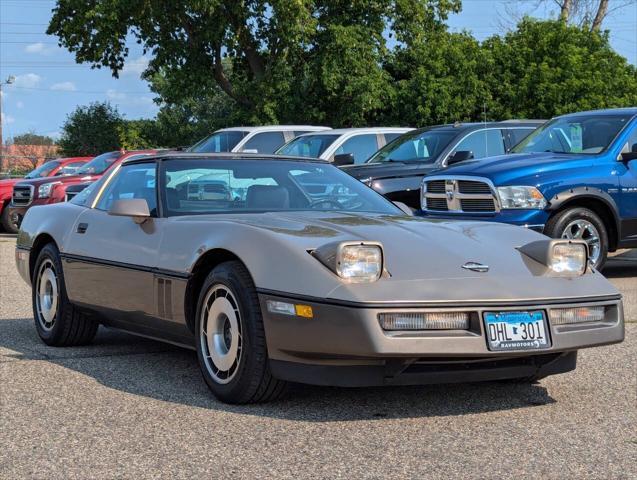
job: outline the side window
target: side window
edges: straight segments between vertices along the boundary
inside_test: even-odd
[[[112,205],[115,200],[137,198],[146,200],[152,217],[157,215],[156,174],[156,166],[154,162],[152,163],[138,164],[123,166],[106,188],[102,194],[96,206],[97,209],[107,211]]]
[[[498,129],[491,129],[487,130],[481,130],[473,132],[461,141],[454,149],[454,153],[457,151],[472,151],[474,160],[490,156],[501,155],[505,153],[504,145],[501,131]]]
[[[255,150],[259,153],[270,154],[277,150],[281,146],[286,142],[282,132],[265,132],[257,134],[248,140],[242,148],[243,151],[248,150]]]
[[[506,131],[508,134],[510,139],[511,147],[515,146],[519,143],[531,133],[535,130],[531,128],[527,129],[528,128],[517,128],[515,129],[507,129]]]
[[[347,140],[336,150],[335,155],[350,153],[354,155],[354,160],[355,164],[360,164],[364,162],[373,154],[378,150],[377,138],[376,134],[366,134],[362,135],[359,135],[352,137]]]
[[[622,150],[622,153],[635,152],[637,152],[637,124],[633,126],[633,130],[629,137],[627,142],[624,146]]]
[[[384,135],[386,144],[390,143],[391,142],[395,139],[404,134],[395,132],[393,133],[385,133]]]

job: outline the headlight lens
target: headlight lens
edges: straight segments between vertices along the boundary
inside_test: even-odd
[[[587,255],[587,246],[582,243],[577,243],[564,242],[560,243],[555,243],[550,257],[549,266],[555,273],[567,275],[575,274],[580,275],[584,273],[586,269]]]
[[[547,203],[544,197],[537,188],[530,186],[506,186],[502,187],[498,187],[497,189],[501,204],[501,208],[506,209],[542,209],[546,207]]]
[[[336,272],[341,278],[354,282],[372,282],[379,279],[382,271],[382,251],[380,246],[360,244],[361,245],[342,245],[337,259]]]
[[[48,198],[50,195],[52,190],[55,183],[47,183],[39,186],[38,191],[38,197],[43,198]]]

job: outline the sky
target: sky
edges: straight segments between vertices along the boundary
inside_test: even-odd
[[[76,65],[73,55],[57,45],[56,38],[45,34],[55,0],[0,0],[0,81],[4,82],[10,74],[16,77],[15,84],[2,86],[2,122],[4,139],[29,131],[57,138],[67,115],[79,105],[108,100],[128,119],[153,118],[158,108],[146,82],[139,78],[148,61],[137,44],[131,42],[129,59],[119,79],[113,78],[108,70],[91,69],[89,65]],[[526,14],[541,18],[555,17],[557,10],[550,1],[542,3],[538,0],[463,0],[463,12],[451,16],[447,23],[452,31],[469,30],[479,41],[515,26],[514,17]],[[611,8],[615,5],[628,5],[611,13],[602,27],[610,31],[612,47],[632,63],[637,65],[637,0],[610,0]]]

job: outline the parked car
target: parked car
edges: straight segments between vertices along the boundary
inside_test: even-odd
[[[21,277],[32,286],[35,329],[47,345],[66,346],[89,343],[101,323],[196,350],[204,380],[220,400],[236,403],[264,401],[280,396],[288,381],[325,385],[358,386],[515,379],[530,381],[575,369],[578,349],[623,341],[624,331],[621,295],[606,279],[589,268],[586,244],[580,240],[551,240],[534,231],[506,225],[475,222],[433,222],[410,215],[326,161],[258,155],[169,154],[126,161],[113,175],[105,176],[71,201],[28,210],[17,242],[16,261]],[[190,186],[203,177],[224,179],[231,191],[237,182],[248,187],[240,198],[189,196]],[[297,179],[307,176],[338,187],[322,198],[314,198]]]
[[[333,162],[338,165],[362,164],[378,150],[401,135],[413,129],[409,128],[381,127],[371,128],[347,128],[330,130],[326,132],[312,133],[301,135],[287,143],[276,151],[277,154],[292,156],[319,158]]]
[[[14,224],[10,219],[8,207],[11,201],[13,189],[14,185],[24,180],[29,180],[50,177],[58,177],[71,175],[93,157],[70,157],[50,160],[28,173],[25,177],[0,180],[0,223],[5,232],[12,233],[17,233],[17,229]]]
[[[469,162],[432,174],[423,183],[422,208],[429,217],[497,221],[528,227],[555,238],[582,239],[588,243],[590,258],[596,268],[603,268],[608,252],[621,248],[637,248],[637,133],[637,108],[628,108],[583,112],[557,117],[535,132],[513,149],[511,154],[477,162]]]
[[[82,183],[87,184],[95,181],[112,168],[116,167],[124,160],[132,156],[156,154],[157,150],[143,150],[141,151],[115,151],[102,154],[94,158],[78,169],[74,175],[56,178],[37,178],[21,181],[15,184],[13,188],[12,199],[8,209],[9,221],[17,231],[27,210],[33,206],[50,204],[66,201],[66,190],[69,186]]]
[[[512,120],[501,122],[479,123],[459,123],[429,127],[412,131],[407,133],[385,146],[363,164],[343,167],[345,171],[393,201],[400,201],[415,210],[420,209],[420,185],[425,174],[461,161],[503,154],[542,124],[542,120]]]
[[[273,125],[269,126],[243,127],[234,127],[217,130],[188,149],[188,151],[198,153],[210,153],[237,152],[271,154],[284,144],[299,135],[309,132],[330,130],[329,127],[298,125]]]

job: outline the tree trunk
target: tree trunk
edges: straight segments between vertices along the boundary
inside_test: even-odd
[[[559,19],[564,22],[568,21],[570,16],[572,5],[572,0],[563,0],[561,7]]]
[[[606,15],[608,11],[608,6],[609,0],[600,0],[599,6],[591,27],[592,31],[599,31]]]

